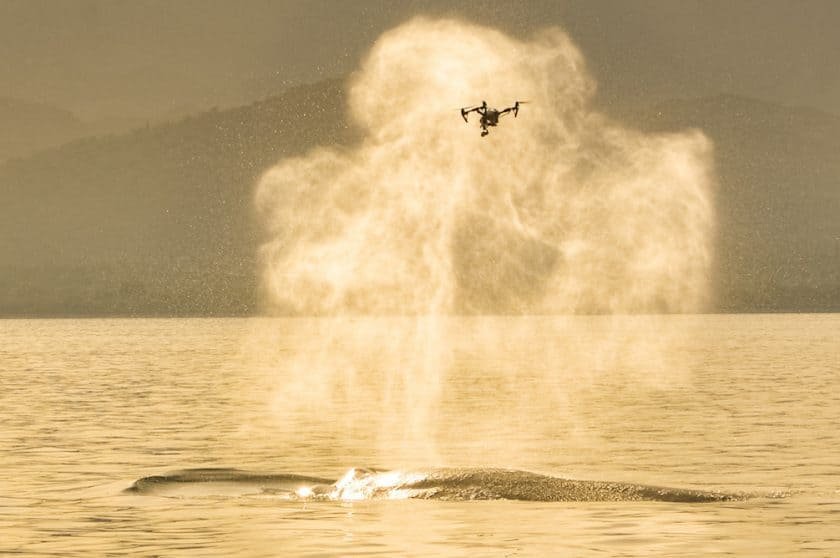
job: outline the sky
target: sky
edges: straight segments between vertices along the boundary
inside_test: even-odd
[[[610,103],[645,104],[676,97],[697,97],[729,92],[789,105],[802,105],[840,114],[840,2],[830,0],[790,1],[679,1],[640,0],[635,2],[534,0],[520,2],[479,0],[462,2],[431,0],[342,2],[337,0],[291,1],[246,0],[235,2],[208,0],[0,0],[0,96],[35,101],[70,109],[83,119],[131,118],[164,118],[217,106],[233,106],[269,96],[290,85],[349,75],[381,33],[416,15],[455,16],[496,27],[521,38],[552,24],[562,26],[583,50],[589,69],[599,83],[599,99]]]

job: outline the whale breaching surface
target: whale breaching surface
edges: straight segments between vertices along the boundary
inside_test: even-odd
[[[746,499],[748,495],[601,481],[573,480],[521,471],[500,469],[435,469],[424,471],[381,471],[366,469],[351,469],[337,481],[304,475],[254,473],[233,469],[192,469],[139,479],[126,491],[135,494],[180,497],[189,494],[197,496],[222,495],[249,496],[272,496],[282,499],[340,500],[344,501],[380,499],[498,500],[588,502],[613,501],[657,501],[691,503],[718,502]]]

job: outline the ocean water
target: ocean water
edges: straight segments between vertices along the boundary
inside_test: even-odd
[[[0,556],[366,556],[370,555],[451,556],[836,556],[840,547],[840,315],[701,315],[697,316],[394,318],[316,319],[180,319],[2,320],[0,331]]]

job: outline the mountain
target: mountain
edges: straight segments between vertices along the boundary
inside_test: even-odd
[[[281,95],[235,109],[210,111],[166,125],[138,129],[128,134],[82,139],[28,158],[8,161],[0,167],[0,315],[54,316],[59,315],[249,315],[259,311],[256,251],[262,238],[252,208],[253,189],[259,174],[284,157],[300,154],[317,145],[352,142],[355,137],[344,116],[345,94],[342,82],[332,81],[293,88]],[[840,118],[810,109],[786,107],[734,96],[719,96],[700,99],[675,100],[623,116],[629,124],[651,132],[700,127],[714,141],[718,168],[716,261],[713,273],[717,311],[840,311],[840,161],[835,154],[840,143]]]
[[[717,310],[732,312],[763,311],[840,311],[840,125],[840,117],[808,108],[787,107],[733,95],[720,95],[708,98],[669,101],[635,115],[634,124],[648,131],[670,131],[693,127],[701,129],[714,141],[719,182],[716,197],[717,218],[716,263],[713,275]]]
[[[0,97],[0,155],[0,162],[14,157],[25,156],[37,151],[60,145],[69,141],[87,134],[87,127],[70,111],[44,104],[29,102],[7,97]]]
[[[255,260],[259,239],[252,210],[252,189],[261,172],[283,157],[298,154],[320,143],[345,140],[350,134],[341,116],[345,97],[340,82],[329,82],[290,90],[282,95],[231,110],[214,110],[162,126],[138,129],[128,134],[82,139],[26,159],[10,160],[0,167],[0,315],[241,315],[254,313],[257,301]]]

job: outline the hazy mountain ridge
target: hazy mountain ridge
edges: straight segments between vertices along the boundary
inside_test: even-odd
[[[237,315],[254,313],[257,300],[255,254],[260,241],[252,209],[253,185],[258,176],[276,161],[322,143],[346,139],[350,133],[342,118],[343,94],[341,83],[333,81],[292,89],[279,96],[234,109],[207,112],[175,122],[122,135],[82,139],[26,159],[12,160],[0,168],[0,315]]]
[[[76,138],[82,137],[88,133],[88,127],[70,111],[54,106],[26,101],[8,97],[0,97],[0,162],[11,158],[28,155],[36,151],[60,145]]]
[[[278,160],[319,145],[351,142],[355,135],[345,116],[345,94],[342,82],[332,81],[294,88],[281,95],[243,107],[202,113],[184,120],[116,136],[83,139],[26,159],[8,161],[0,170],[0,315],[245,315],[258,313],[257,251],[261,237],[251,203],[256,178]],[[717,198],[719,220],[716,268],[713,272],[717,311],[840,311],[840,163],[835,156],[840,140],[840,118],[810,109],[795,109],[738,97],[722,96],[670,102],[632,114],[627,120],[643,129],[658,132],[699,126],[715,142],[720,181]]]
[[[718,231],[714,279],[717,311],[840,311],[840,159],[837,154],[840,143],[840,117],[811,108],[789,107],[732,95],[720,95],[715,97],[665,102],[648,111],[639,111],[632,120],[643,129],[650,131],[667,131],[694,127],[702,129],[714,142],[719,181],[717,196]]]

